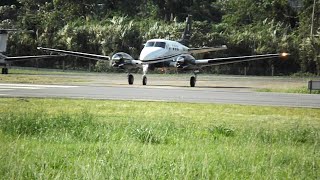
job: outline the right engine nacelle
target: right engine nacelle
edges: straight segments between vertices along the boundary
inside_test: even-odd
[[[195,65],[195,58],[189,54],[183,54],[185,55],[181,55],[178,57],[177,58],[173,63],[173,66],[177,68],[184,69],[189,67],[190,66]]]

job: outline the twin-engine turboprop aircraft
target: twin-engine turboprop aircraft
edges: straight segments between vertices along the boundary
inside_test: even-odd
[[[6,52],[8,37],[8,33],[14,31],[19,31],[15,29],[0,29],[0,65],[2,65],[2,74],[8,74],[8,68],[12,62],[17,61],[33,60],[36,59],[48,58],[57,57],[53,55],[48,55],[30,56],[22,56],[12,57],[8,57],[2,54]],[[60,54],[59,56],[61,56]]]
[[[175,67],[182,70],[192,70],[194,74],[190,79],[190,86],[194,87],[196,83],[198,73],[201,68],[207,66],[217,65],[264,59],[283,57],[288,55],[287,53],[246,56],[208,59],[196,59],[190,54],[196,54],[228,49],[226,46],[217,47],[195,48],[191,48],[187,47],[191,36],[191,28],[192,24],[191,17],[193,16],[187,16],[186,25],[181,41],[174,41],[162,39],[152,39],[147,41],[141,52],[138,60],[135,59],[127,53],[121,52],[115,53],[112,57],[100,55],[78,52],[55,49],[40,47],[38,49],[61,54],[68,55],[90,59],[101,60],[110,60],[113,67],[127,70],[128,74],[128,84],[132,85],[134,81],[134,77],[131,73],[132,70],[138,68],[142,68],[143,72],[142,84],[147,85],[147,79],[146,75],[150,66],[159,67]]]

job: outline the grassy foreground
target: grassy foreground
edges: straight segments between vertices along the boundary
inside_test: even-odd
[[[0,177],[4,179],[216,179],[316,179],[320,177],[320,109],[314,109],[228,105],[173,103],[151,102],[76,100],[50,99],[9,99],[1,98],[0,135]]]

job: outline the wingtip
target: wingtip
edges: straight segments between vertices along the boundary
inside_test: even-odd
[[[281,58],[282,57],[286,57],[290,55],[289,53],[283,52],[284,53],[280,53]]]

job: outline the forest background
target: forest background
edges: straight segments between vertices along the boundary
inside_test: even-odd
[[[164,38],[172,40],[179,40],[185,24],[184,21],[188,14],[193,15],[193,33],[190,46],[195,47],[228,45],[228,50],[222,52],[205,54],[201,57],[221,57],[283,52],[288,52],[292,55],[286,60],[269,60],[210,67],[202,69],[207,73],[266,75],[278,75],[309,74],[320,75],[320,0],[202,0],[110,0],[0,0],[0,29],[7,28],[14,28],[33,31],[33,33],[20,32],[10,33],[7,55],[30,55],[42,53],[35,48],[38,46],[70,50],[98,54],[111,55],[116,52],[123,51],[128,53],[137,59],[145,41],[154,38]],[[64,57],[66,67],[70,69],[83,70],[88,69],[89,64],[93,64],[93,71],[114,71],[108,63],[92,61],[70,57]],[[38,67],[55,68],[61,68],[63,59],[37,61]],[[20,62],[16,65],[27,66],[36,66],[34,61]]]

